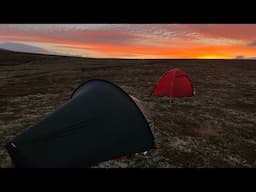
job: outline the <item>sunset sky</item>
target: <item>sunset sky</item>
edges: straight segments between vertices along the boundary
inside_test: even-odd
[[[187,58],[216,59],[220,58],[229,59],[241,58],[248,59],[256,59],[256,24],[0,24],[0,48],[6,48],[20,51],[42,53],[64,55],[70,55],[86,57],[107,58]]]

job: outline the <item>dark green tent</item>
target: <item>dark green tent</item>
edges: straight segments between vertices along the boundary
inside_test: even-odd
[[[98,163],[118,157],[148,150],[154,145],[154,141],[152,133],[144,116],[137,106],[127,93],[117,86],[105,80],[90,80],[79,86],[73,93],[70,100],[37,124],[27,130],[19,135],[6,145],[6,147],[16,167],[89,167]]]

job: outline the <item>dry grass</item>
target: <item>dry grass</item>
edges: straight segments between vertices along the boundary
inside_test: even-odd
[[[153,150],[146,156],[140,155],[132,157],[126,160],[118,161],[114,160],[102,163],[94,167],[256,167],[256,73],[256,61],[242,60],[129,60],[107,59],[92,59],[69,57],[47,56],[0,51],[0,167],[10,167],[11,163],[8,155],[4,148],[4,144],[21,132],[27,129],[68,100],[73,89],[84,81],[95,78],[109,80],[121,87],[129,94],[133,95],[143,101],[146,107],[151,111],[155,126],[155,137],[157,148]],[[174,104],[170,104],[168,98],[154,97],[150,94],[158,80],[164,72],[173,67],[178,67],[187,71],[197,92],[197,96],[189,98],[181,98],[175,99]]]

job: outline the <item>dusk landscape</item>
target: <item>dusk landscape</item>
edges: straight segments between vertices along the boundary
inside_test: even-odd
[[[114,83],[128,93],[140,99],[151,114],[155,126],[154,135],[156,148],[149,151],[147,155],[140,154],[121,160],[108,160],[92,167],[99,168],[200,168],[245,167],[250,168],[256,166],[256,61],[256,24],[251,24],[0,24],[0,168],[12,167],[11,159],[4,146],[17,135],[28,129],[69,100],[73,90],[83,82],[92,79],[103,79]],[[196,92],[196,96],[175,98],[171,105],[169,97],[155,97],[151,93],[162,75],[172,68],[179,68],[185,71],[189,76]]]

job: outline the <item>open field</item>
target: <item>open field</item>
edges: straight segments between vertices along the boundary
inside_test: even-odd
[[[81,82],[91,79],[104,79],[112,82],[124,89],[127,93],[133,95],[143,101],[145,105],[151,112],[155,127],[155,139],[157,147],[146,156],[138,155],[122,161],[114,160],[102,163],[94,167],[154,167],[159,168],[188,167],[256,167],[256,60],[155,60],[95,59],[18,53],[0,50],[0,167],[11,167],[10,159],[4,148],[5,143],[40,120],[47,114],[53,111],[68,100],[72,92]],[[179,67],[188,73],[197,92],[195,97],[175,99],[174,104],[170,105],[168,98],[155,97],[150,94],[157,82],[164,72],[173,67]]]

